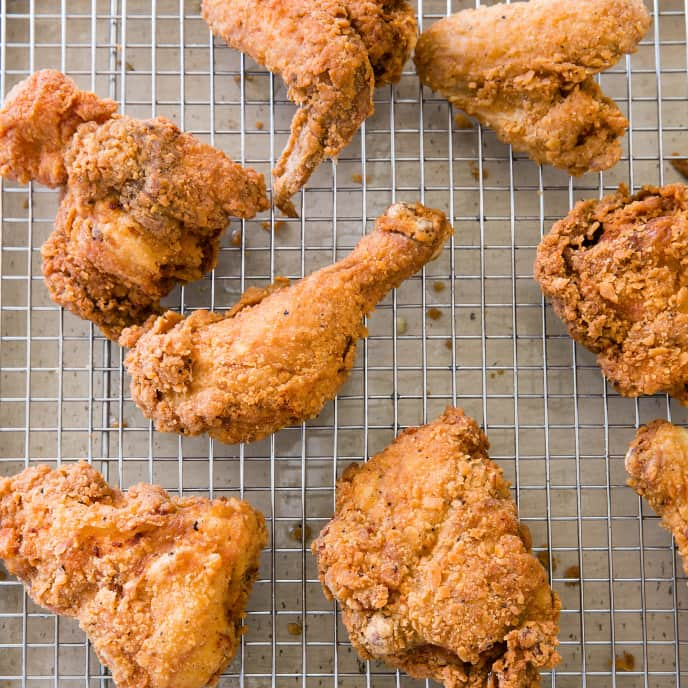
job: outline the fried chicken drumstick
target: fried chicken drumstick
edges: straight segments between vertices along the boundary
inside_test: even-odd
[[[300,108],[292,122],[290,139],[274,171],[274,203],[288,216],[297,216],[291,197],[303,187],[314,170],[325,157],[335,157],[349,143],[361,124],[373,111],[372,93],[375,87],[398,81],[404,65],[415,46],[417,29],[414,11],[405,0],[202,0],[202,14],[213,32],[233,48],[243,51],[272,72],[280,74],[288,87],[288,95]]]
[[[680,183],[659,188],[647,186],[631,197],[625,187],[599,201],[594,200],[579,202],[565,219],[557,222],[538,248],[534,276],[574,339],[596,354],[603,373],[623,395],[633,397],[664,392],[688,405],[688,187]]]
[[[122,346],[134,347],[124,362],[130,375],[132,397],[147,418],[154,418],[158,430],[194,435],[206,432],[225,443],[252,442],[291,424],[316,416],[344,383],[354,363],[358,339],[366,334],[362,319],[390,291],[438,254],[452,230],[443,213],[420,205],[396,204],[377,220],[374,232],[364,237],[348,257],[289,286],[283,278],[266,289],[249,289],[227,315],[200,310],[185,318],[171,311],[146,326],[127,329],[120,340]]]
[[[549,163],[574,175],[611,168],[621,157],[620,141],[629,123],[614,102],[603,94],[593,76],[617,63],[624,54],[632,53],[649,27],[650,16],[641,0],[531,0],[509,4],[499,4],[461,11],[432,25],[419,39],[415,56],[417,71],[423,83],[448,98],[451,103],[494,129],[501,140],[526,153],[538,163]]]
[[[101,475],[87,463],[62,465],[54,471],[44,464],[0,481],[0,555],[9,571],[25,581],[33,601],[55,612],[78,619],[102,663],[109,667],[118,688],[200,688],[214,683],[234,655],[242,632],[240,621],[257,571],[260,552],[268,538],[262,515],[239,499],[171,498],[159,485],[137,484],[126,493],[110,488]]]
[[[379,659],[418,678],[432,678],[448,688],[533,688],[540,685],[539,669],[557,664],[559,599],[549,586],[545,570],[532,553],[529,530],[518,522],[516,507],[500,468],[487,457],[488,441],[475,422],[458,409],[450,408],[432,424],[409,429],[367,463],[351,465],[337,483],[336,514],[312,545],[325,595],[338,601],[352,643],[364,659]]]
[[[640,428],[626,456],[625,463],[629,476],[629,485],[640,495],[645,498],[653,509],[661,518],[662,525],[672,533],[683,561],[684,569],[688,575],[688,430],[662,420],[656,420],[646,426]]]
[[[106,336],[116,339],[123,328],[142,322],[153,313],[159,312],[159,301],[178,284],[199,279],[216,264],[220,237],[231,215],[247,218],[268,207],[263,176],[234,163],[223,153],[182,132],[167,119],[140,120],[114,114],[115,103],[78,90],[75,84],[60,72],[41,70],[14,87],[0,112],[0,174],[24,182],[34,179],[50,186],[66,186],[53,231],[42,250],[44,278],[54,301],[99,326]]]

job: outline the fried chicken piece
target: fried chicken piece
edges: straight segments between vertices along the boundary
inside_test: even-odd
[[[256,441],[283,427],[316,416],[346,380],[355,360],[357,340],[367,333],[361,320],[390,291],[439,253],[452,230],[443,213],[415,204],[394,204],[377,220],[374,232],[364,237],[348,257],[289,286],[284,278],[265,290],[250,289],[228,314],[196,311],[186,318],[171,311],[151,323],[125,331],[119,343],[133,348],[124,362],[132,378],[130,393],[147,418],[155,419],[157,430],[195,435],[206,432],[225,443]]]
[[[43,70],[33,74],[15,86],[8,94],[3,107],[0,111],[0,176],[18,181],[23,184],[33,180],[50,187],[54,187],[66,184],[67,176],[64,160],[64,151],[79,126],[86,122],[102,123],[112,117],[117,107],[115,102],[78,89],[73,81],[52,70]]]
[[[0,479],[0,554],[9,571],[25,581],[33,601],[59,614],[77,618],[103,664],[109,667],[118,688],[199,688],[217,683],[218,677],[234,656],[242,631],[241,620],[251,587],[256,577],[260,552],[268,538],[262,515],[239,499],[172,498],[159,486],[144,484],[132,486],[126,494],[109,487],[101,475],[87,463],[63,465],[54,471],[44,465],[27,469],[12,478]]]
[[[415,57],[418,74],[423,83],[448,98],[451,103],[495,130],[500,140],[527,154],[538,163],[548,163],[575,175],[611,168],[621,157],[620,139],[629,124],[614,102],[603,94],[593,76],[615,64],[625,54],[632,53],[650,25],[650,15],[641,0],[531,0],[509,4],[500,4],[462,11],[432,25],[419,39]]]
[[[638,430],[637,434],[626,455],[625,464],[630,477],[628,483],[638,494],[645,498],[656,513],[661,517],[663,526],[673,534],[684,564],[684,569],[688,575],[688,512],[686,508],[688,504],[688,430],[674,425],[664,420],[656,420]]]
[[[432,678],[448,688],[523,688],[540,686],[539,669],[554,666],[560,659],[556,651],[560,602],[548,583],[546,572],[531,551],[530,531],[518,523],[517,510],[501,470],[487,455],[488,441],[475,422],[458,409],[448,407],[443,416],[430,424],[402,432],[393,443],[365,464],[351,464],[337,484],[336,514],[312,545],[325,595],[338,601],[352,643],[364,659],[379,659],[417,678]]]
[[[670,161],[673,168],[680,174],[685,178],[688,179],[688,158],[678,159],[675,158]]]
[[[623,185],[618,192],[599,201],[594,200],[579,202],[565,219],[557,222],[538,248],[534,275],[546,296],[552,299],[555,312],[565,323],[572,337],[595,354],[604,374],[623,396],[651,395],[660,392],[669,394],[688,405],[688,187],[680,183],[659,188],[648,186],[632,197]]]
[[[220,237],[232,215],[247,218],[268,207],[263,176],[231,161],[225,154],[180,131],[173,123],[163,118],[140,120],[112,114],[112,103],[78,91],[72,81],[59,72],[43,70],[16,87],[0,113],[0,121],[14,119],[16,125],[0,138],[0,159],[6,161],[2,169],[22,180],[33,178],[40,166],[39,180],[67,186],[52,234],[42,249],[44,277],[53,300],[83,318],[94,321],[109,338],[116,339],[124,328],[142,322],[152,314],[160,312],[159,301],[178,284],[199,279],[216,265]],[[64,103],[87,103],[91,111],[108,113],[106,117],[76,125],[76,115]],[[21,119],[25,112],[47,113],[45,130],[40,130],[41,122],[29,120],[24,132]],[[47,147],[41,148],[42,137],[55,137]],[[57,109],[55,92],[64,94]],[[68,133],[56,138],[58,129]]]
[[[398,81],[403,67],[415,46],[417,27],[413,10],[404,0],[202,0],[202,15],[214,33],[233,48],[243,51],[270,71],[281,75],[288,87],[288,95],[300,108],[292,122],[290,139],[274,171],[274,202],[287,216],[298,216],[290,198],[303,187],[314,170],[325,157],[335,157],[349,143],[361,124],[373,111],[372,95],[375,86]]]

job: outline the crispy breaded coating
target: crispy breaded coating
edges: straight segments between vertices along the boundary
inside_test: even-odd
[[[351,642],[364,659],[379,659],[417,678],[432,678],[448,688],[526,688],[540,686],[539,670],[557,664],[559,599],[549,586],[545,570],[532,553],[529,530],[518,523],[517,510],[500,468],[487,457],[488,441],[475,422],[458,409],[449,408],[434,423],[402,432],[395,441],[365,464],[352,464],[337,483],[336,514],[312,545],[325,595],[338,601]]]
[[[629,476],[628,484],[640,495],[645,498],[653,509],[661,518],[662,525],[672,533],[683,561],[684,569],[688,575],[688,430],[663,420],[656,420],[640,428],[626,455],[625,463]]]
[[[532,0],[527,2],[504,3],[461,11],[432,25],[419,39],[415,56],[417,71],[423,83],[448,98],[451,103],[493,129],[501,140],[526,153],[538,163],[548,163],[575,175],[611,168],[622,155],[620,140],[629,124],[614,102],[603,94],[593,77],[618,62],[624,54],[632,53],[650,25],[650,16],[642,0]]]
[[[109,667],[118,688],[198,688],[214,684],[237,650],[245,605],[258,569],[259,555],[268,538],[262,515],[239,499],[171,498],[159,485],[137,484],[124,493],[110,487],[92,466],[81,463],[61,466],[54,471],[44,464],[0,481],[0,555],[10,572],[23,580],[33,601],[59,614],[74,617],[87,634],[101,662]]]
[[[401,77],[403,68],[411,55],[416,44],[418,28],[414,8],[405,0],[345,0],[345,5],[352,27],[360,36],[368,54],[368,58],[374,73],[376,87],[398,82]]]
[[[120,115],[101,125],[82,125],[64,154],[69,174],[68,190],[58,213],[55,230],[43,248],[43,272],[52,298],[81,317],[95,322],[109,338],[117,339],[123,328],[145,321],[151,314],[159,312],[159,301],[178,284],[198,280],[216,265],[220,238],[231,216],[250,217],[267,206],[262,176],[237,165],[220,152],[181,131],[171,122],[163,118],[142,121]]]
[[[0,176],[18,181],[23,184],[33,180],[50,187],[64,185],[67,180],[64,158],[64,151],[79,125],[89,122],[103,123],[113,115],[117,107],[115,102],[78,89],[73,81],[52,70],[43,70],[33,74],[18,84],[8,93],[0,113]]]
[[[349,143],[361,124],[373,111],[372,96],[376,81],[380,85],[398,80],[416,41],[417,27],[413,9],[403,0],[202,0],[202,14],[213,32],[234,48],[246,53],[273,73],[280,74],[288,87],[288,95],[300,108],[292,120],[290,139],[274,170],[274,204],[290,217],[298,215],[290,198],[303,187],[314,170],[327,157],[335,157]]]
[[[268,206],[263,176],[231,161],[225,154],[180,131],[172,122],[163,118],[140,120],[111,114],[115,104],[77,90],[72,81],[59,72],[44,69],[17,86],[0,113],[0,121],[15,119],[14,128],[0,135],[0,161],[5,160],[3,170],[25,181],[31,178],[67,187],[56,219],[55,230],[42,249],[44,278],[54,301],[98,325],[107,337],[116,339],[125,327],[143,322],[149,315],[160,312],[159,301],[178,284],[199,279],[216,265],[220,237],[232,216],[251,217]],[[76,114],[106,113],[94,121],[83,122]],[[25,120],[26,111],[35,114]]]
[[[377,220],[374,232],[364,237],[347,257],[289,286],[285,279],[266,289],[250,289],[228,314],[196,311],[186,318],[171,311],[146,326],[125,331],[119,343],[132,348],[124,361],[131,378],[131,395],[146,417],[154,419],[158,430],[193,435],[205,432],[226,443],[255,441],[284,427],[316,416],[346,380],[355,360],[357,340],[366,334],[362,320],[386,294],[439,253],[452,230],[443,213],[417,205],[397,203]]]
[[[603,373],[623,395],[633,397],[663,392],[688,404],[688,186],[675,184],[661,188],[648,186],[631,197],[625,187],[599,201],[594,200],[579,202],[566,218],[556,223],[538,247],[534,276],[574,339],[596,354]]]

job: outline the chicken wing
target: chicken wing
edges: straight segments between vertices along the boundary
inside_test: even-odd
[[[325,157],[335,157],[349,143],[361,124],[373,111],[372,95],[375,86],[398,81],[402,68],[415,46],[417,30],[413,9],[403,0],[202,0],[202,14],[213,32],[234,48],[243,51],[271,71],[281,75],[288,87],[288,95],[300,108],[292,122],[290,139],[274,171],[274,203],[288,216],[297,216],[291,197],[304,186],[313,171]]]
[[[66,187],[52,234],[42,249],[44,277],[53,300],[83,318],[94,321],[108,337],[116,339],[124,327],[143,322],[149,316],[160,311],[159,302],[177,284],[199,279],[216,264],[220,237],[231,216],[251,217],[268,206],[263,175],[240,167],[221,152],[180,131],[173,123],[161,117],[145,121],[112,114],[113,104],[77,90],[73,82],[61,73],[44,69],[13,89],[0,114],[0,168],[4,174],[24,181],[31,178]],[[84,123],[83,119],[94,111],[98,118]]]
[[[640,495],[646,498],[653,510],[661,517],[663,526],[672,533],[683,561],[684,569],[688,575],[688,519],[687,515],[688,497],[688,430],[662,420],[658,420],[640,428],[626,456],[625,462],[629,477],[629,485]]]
[[[16,85],[7,95],[4,106],[0,111],[0,176],[18,181],[23,184],[33,180],[50,187],[62,186],[67,183],[67,172],[64,161],[64,152],[78,127],[85,122],[103,123],[112,117],[117,107],[115,102],[78,89],[73,81],[52,70],[40,70]]]
[[[615,64],[625,54],[634,52],[651,21],[642,0],[531,0],[509,4],[499,4],[462,11],[432,25],[419,39],[414,58],[421,82],[448,98],[450,102],[495,130],[501,140],[526,153],[538,163],[549,163],[574,175],[611,168],[621,157],[620,139],[629,124],[613,101],[603,94],[592,76]]]
[[[416,205],[394,204],[376,223],[375,231],[362,239],[350,255],[337,263],[314,273],[290,287],[285,279],[265,290],[250,289],[228,314],[197,311],[185,318],[171,311],[151,323],[125,331],[119,343],[133,348],[124,362],[132,378],[131,389],[134,400],[148,418],[154,419],[158,430],[194,435],[205,432],[226,443],[255,441],[283,427],[316,416],[346,380],[355,359],[357,340],[366,333],[361,320],[386,294],[439,253],[452,230],[443,213]]]
[[[404,431],[392,444],[365,464],[352,464],[337,483],[336,514],[312,545],[325,595],[338,601],[351,642],[364,659],[379,659],[418,678],[432,678],[449,688],[527,688],[539,686],[539,669],[553,666],[560,660],[556,651],[560,600],[549,586],[545,570],[532,553],[529,530],[518,522],[516,507],[500,468],[487,457],[488,439],[460,409],[448,408],[440,418],[428,425]]]
[[[574,339],[596,354],[603,373],[623,395],[633,397],[665,392],[688,405],[688,187],[680,183],[659,188],[647,186],[631,197],[625,187],[599,201],[590,200],[578,203],[568,216],[555,224],[538,248],[534,276]]]
[[[44,465],[27,469],[13,478],[0,479],[0,554],[9,571],[25,581],[33,601],[60,614],[76,618],[88,635],[101,662],[109,667],[118,688],[199,688],[217,683],[219,675],[234,656],[241,633],[241,617],[257,571],[260,552],[268,538],[262,515],[239,499],[172,498],[159,486],[139,483],[125,494],[109,487],[100,474],[87,463],[63,465],[54,471]]]

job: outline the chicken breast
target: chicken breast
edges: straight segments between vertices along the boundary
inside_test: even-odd
[[[241,621],[251,586],[257,574],[259,555],[268,538],[262,515],[239,499],[171,498],[159,485],[137,484],[124,493],[110,487],[92,466],[79,462],[52,470],[46,465],[30,468],[13,477],[0,480],[0,555],[10,572],[24,581],[33,601],[59,614],[74,617],[87,634],[101,662],[109,667],[118,688],[199,688],[217,683],[218,677],[234,655],[242,632]]]

